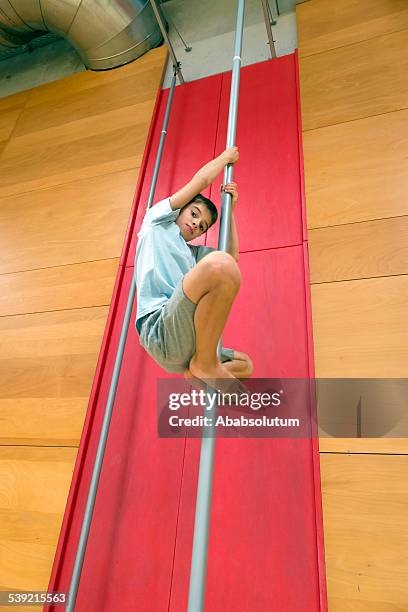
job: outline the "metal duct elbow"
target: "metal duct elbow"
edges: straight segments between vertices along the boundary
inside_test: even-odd
[[[48,31],[59,34],[68,40],[77,51],[86,66],[93,70],[105,70],[125,64],[135,59],[162,42],[162,35],[149,0],[0,0],[0,47],[10,48],[25,44],[34,37]]]

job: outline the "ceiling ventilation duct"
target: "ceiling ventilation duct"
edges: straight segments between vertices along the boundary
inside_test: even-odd
[[[135,59],[162,42],[162,36],[149,0],[0,0],[0,51],[11,50],[27,43],[46,32],[52,32],[66,38],[77,51],[86,66],[93,70],[103,70],[117,67]]]

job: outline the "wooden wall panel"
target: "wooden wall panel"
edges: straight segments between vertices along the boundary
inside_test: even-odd
[[[27,315],[0,317],[0,413],[2,418],[1,437],[2,443],[37,444],[78,444],[108,311],[106,306]]]
[[[381,44],[377,38],[304,58],[300,64],[300,83],[303,129],[307,130],[398,110],[408,108],[408,79],[401,77],[408,72],[408,59],[407,30],[381,36]]]
[[[331,2],[329,11],[327,0],[314,0],[306,5],[298,5],[297,11],[299,50],[300,57],[303,57],[370,39],[382,35],[408,28],[408,9],[406,0],[338,0]]]
[[[24,272],[5,274],[0,274],[0,316],[34,313],[75,308],[85,308],[109,305],[119,264],[119,258],[55,267]]]
[[[408,200],[406,196],[408,168],[408,109],[397,112],[376,116],[306,132],[303,136],[308,228],[311,228],[404,215],[408,214]]]
[[[28,94],[26,104],[27,108],[41,104],[52,104],[54,100],[58,100],[84,91],[91,90],[96,87],[104,86],[108,87],[116,82],[125,78],[131,77],[139,73],[144,73],[154,67],[158,70],[158,78],[161,78],[162,70],[167,58],[167,51],[165,45],[150,51],[135,61],[115,69],[104,71],[85,71],[80,73],[76,73],[61,80],[48,83],[24,93]],[[95,104],[99,104],[98,100]]]
[[[135,69],[132,74],[125,77],[122,72],[121,79],[106,83],[98,81],[94,83],[92,88],[62,94],[54,97],[50,101],[33,104],[29,102],[26,106],[23,114],[16,127],[15,136],[19,137],[28,133],[42,131],[57,126],[103,115],[116,110],[139,105],[152,100],[152,92],[156,91],[160,83],[161,75],[157,70],[157,65],[153,64],[146,69]],[[155,51],[163,55],[166,51],[162,48]],[[103,123],[101,123],[101,131],[103,131]]]
[[[0,470],[0,584],[3,589],[47,589],[58,536],[97,361],[147,135],[167,56],[167,50],[161,46],[129,65],[107,72],[85,72],[0,100],[0,244]]]
[[[382,455],[367,455],[321,454],[321,465],[326,561],[329,607],[330,612],[401,612],[408,609],[408,594],[405,586],[408,582],[408,559],[406,552],[408,545],[408,526],[406,518],[406,510],[408,503],[408,456]]]
[[[120,256],[137,177],[137,169],[125,171],[73,182],[38,191],[0,199],[0,220],[2,249],[0,255],[0,273],[6,273],[112,258]]]
[[[26,98],[19,98],[19,104],[24,103],[24,107],[13,128],[13,137],[3,148],[0,158],[0,171],[2,178],[0,197],[36,190],[84,178],[139,167],[142,156],[150,118],[162,76],[162,68],[167,56],[165,47],[152,50],[146,57],[125,67],[106,73],[85,72],[27,92]],[[11,102],[4,108],[12,108],[15,112],[15,104],[10,107]]]
[[[408,360],[408,328],[406,324],[408,285],[408,275],[311,285],[316,377],[406,377]]]
[[[315,283],[403,274],[408,274],[408,216],[366,222],[309,230],[309,249],[311,282]]]
[[[47,590],[49,578],[67,496],[77,449],[71,448],[8,447],[2,445],[0,452],[0,580],[1,590]],[[18,607],[18,610],[32,610],[32,607]]]
[[[406,178],[408,169],[408,47],[408,6],[405,0],[339,0],[334,3],[323,0],[311,0],[297,7],[307,221],[312,283],[311,292],[316,376],[324,377],[406,377],[408,360],[408,337],[405,324],[408,289],[407,260],[407,218]],[[387,438],[320,438],[321,464],[329,606],[330,612],[399,612],[408,608],[408,566],[405,553],[408,531],[403,509],[407,502],[408,440],[399,420]]]

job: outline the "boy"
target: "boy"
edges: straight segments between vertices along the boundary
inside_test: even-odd
[[[223,349],[220,362],[217,356],[217,345],[240,285],[240,273],[237,263],[239,255],[237,232],[233,212],[231,216],[230,238],[228,254],[208,247],[187,244],[207,231],[217,220],[217,209],[212,202],[201,194],[215,179],[227,164],[234,164],[239,158],[238,147],[231,147],[201,168],[185,186],[174,194],[150,208],[146,213],[138,238],[136,257],[137,308],[136,327],[140,337],[140,343],[159,365],[169,372],[183,373],[206,381],[227,378],[246,378],[252,374],[252,363],[247,355],[231,349]],[[222,187],[232,195],[232,212],[236,205],[238,196],[235,182]]]

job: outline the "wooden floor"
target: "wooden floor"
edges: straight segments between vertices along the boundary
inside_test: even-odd
[[[0,243],[0,421],[0,590],[47,590],[48,583],[102,339],[148,130],[167,55],[162,46],[124,67],[102,73],[85,72],[0,100]]]
[[[406,190],[408,167],[408,46],[408,6],[405,0],[343,0],[333,3],[322,0],[311,0],[297,6],[304,158],[316,373],[318,377],[406,377],[408,368],[408,337],[406,329],[408,282],[408,212]],[[408,471],[408,427],[401,422],[395,432],[381,438],[321,438],[320,443],[326,558],[330,612],[401,612],[408,609],[408,564],[407,560],[408,528],[406,516]]]

